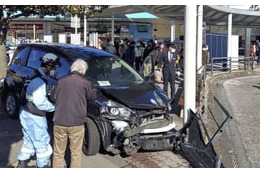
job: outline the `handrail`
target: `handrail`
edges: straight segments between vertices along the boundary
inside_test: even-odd
[[[250,69],[254,70],[256,67],[256,58],[254,57],[213,57],[210,62],[206,68],[208,72],[210,68],[211,74],[213,76],[215,71],[220,72],[231,72],[234,70],[240,69],[244,69],[245,70]]]

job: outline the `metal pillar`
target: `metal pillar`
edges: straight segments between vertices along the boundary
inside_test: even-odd
[[[115,42],[114,41],[114,15],[112,15],[111,28],[111,41]]]
[[[231,46],[232,42],[232,37],[231,39],[232,35],[232,14],[229,14],[228,17],[228,43],[227,47],[228,45],[227,50],[227,56],[230,57],[231,57],[231,53],[232,49],[231,51],[232,44]]]
[[[175,22],[173,21],[170,22],[171,26],[171,41],[172,43],[175,39]]]
[[[183,121],[184,125],[188,121],[189,109],[190,109],[195,112],[196,106],[196,54],[196,28],[196,18],[197,6],[195,5],[186,5],[185,10],[185,40],[184,45],[185,43],[184,50],[184,55],[185,53],[184,62],[184,109],[183,113],[184,117]]]
[[[86,46],[87,40],[87,23],[86,12],[84,15],[84,46]]]
[[[245,52],[244,53],[245,57],[249,57],[250,56],[250,52],[251,40],[251,28],[246,28],[245,31]]]
[[[202,34],[203,18],[203,5],[198,5],[197,18],[198,19],[197,26],[197,68],[196,68],[199,74],[200,74],[202,70],[201,71],[202,61]]]

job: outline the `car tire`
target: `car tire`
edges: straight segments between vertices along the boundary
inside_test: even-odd
[[[87,156],[91,156],[95,155],[99,152],[100,146],[100,134],[96,125],[92,119],[88,118],[85,124],[85,135],[83,143],[83,147],[82,149],[83,153]]]
[[[20,105],[17,97],[15,93],[11,91],[9,92],[8,92],[5,98],[5,109],[9,117],[13,119],[13,118],[17,118],[18,117],[18,113],[20,108]]]

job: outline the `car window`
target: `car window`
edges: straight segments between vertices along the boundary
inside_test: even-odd
[[[17,54],[13,56],[15,56],[14,60],[14,64],[19,65],[25,66],[28,55],[30,48],[26,47],[28,48],[20,48],[22,47],[18,48],[17,49],[15,54]]]
[[[125,62],[119,58],[111,57],[98,57],[96,58],[92,58],[88,60],[88,69],[85,75],[85,77],[93,83],[93,85],[98,86],[113,86],[122,85],[133,84],[141,82],[143,82],[143,78],[131,67]]]
[[[46,53],[46,52],[36,49],[32,49],[30,53],[27,65],[29,67],[33,67],[31,68],[38,69],[40,67],[41,63],[40,58],[44,56]]]
[[[67,60],[62,57],[60,57],[60,61],[61,65],[60,67],[56,67],[56,77],[54,78],[58,79],[65,75],[67,75],[70,71],[70,65]]]

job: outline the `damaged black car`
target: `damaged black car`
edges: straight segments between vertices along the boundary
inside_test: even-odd
[[[161,150],[172,149],[172,139],[168,136],[172,136],[175,126],[173,118],[170,114],[171,106],[168,101],[167,97],[161,88],[148,81],[125,62],[121,59],[109,53],[92,48],[62,44],[42,44],[20,44],[17,48],[12,63],[9,67],[8,74],[5,81],[2,96],[6,111],[11,118],[17,117],[20,108],[21,98],[23,98],[24,83],[33,72],[41,66],[40,58],[46,53],[54,53],[60,58],[61,66],[56,68],[56,71],[49,77],[47,86],[49,90],[53,89],[59,78],[69,73],[70,66],[76,59],[80,58],[88,62],[89,68],[85,76],[93,85],[97,90],[97,97],[94,101],[88,102],[88,110],[83,151],[87,155],[94,155],[103,150],[115,154],[120,154],[130,155],[141,149],[148,150]]]

